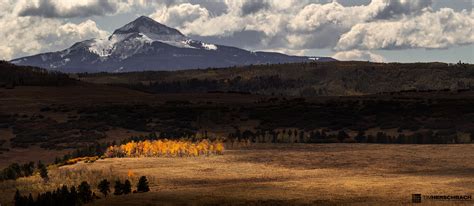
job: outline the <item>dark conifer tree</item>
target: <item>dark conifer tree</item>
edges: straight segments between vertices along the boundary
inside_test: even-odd
[[[19,164],[17,163],[12,163],[9,167],[12,169],[15,174],[16,177],[20,177],[22,176],[21,173],[21,168]]]
[[[33,174],[34,170],[34,162],[28,162],[30,163],[26,163],[22,165],[21,169],[23,174],[22,175],[26,177],[31,176]]]
[[[123,194],[127,194],[131,193],[131,182],[129,180],[125,180],[124,185],[123,183],[123,188],[122,190]]]
[[[116,180],[115,182],[114,191],[114,195],[122,195],[123,193],[122,188],[123,190],[122,182],[121,184],[120,180]]]
[[[60,190],[59,192],[60,198],[61,196],[61,200],[60,204],[63,205],[71,205],[67,203],[69,203],[70,195],[68,187],[65,185],[63,185]]]
[[[14,202],[15,206],[23,206],[25,205],[24,198],[25,197],[21,196],[20,191],[17,189],[14,196]]]
[[[110,182],[107,181],[107,179],[103,179],[98,185],[98,188],[101,193],[104,194],[105,197],[109,194],[110,190]]]
[[[92,201],[92,192],[89,184],[85,181],[83,181],[78,187],[78,196],[82,203],[87,203]]]
[[[304,131],[300,131],[299,134],[298,139],[299,137],[299,142],[301,143],[305,142],[304,135]]]
[[[44,196],[44,201],[42,205],[53,205],[52,193],[49,191],[45,193]]]
[[[147,179],[145,176],[141,176],[137,185],[137,192],[148,192],[150,190],[149,187]]]
[[[40,160],[38,163],[38,167],[40,174],[40,175],[46,182],[49,178],[47,168]]]
[[[367,142],[367,137],[365,136],[365,132],[363,131],[359,131],[356,137],[355,138],[356,141],[360,143]]]
[[[345,139],[349,138],[349,136],[345,131],[341,130],[341,132],[340,130],[337,136],[338,141],[342,143],[342,141],[343,143]]]
[[[33,198],[31,193],[30,193],[27,200],[27,204],[28,206],[32,206],[35,205],[35,202]]]
[[[70,195],[68,199],[68,205],[78,205],[79,201],[78,194],[75,186],[72,186],[70,190]]]

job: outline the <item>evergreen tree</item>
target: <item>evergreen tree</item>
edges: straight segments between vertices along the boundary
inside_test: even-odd
[[[16,177],[20,177],[22,176],[21,173],[21,168],[19,164],[17,163],[12,163],[9,167],[13,170],[16,176]]]
[[[43,205],[53,205],[54,199],[53,201],[52,195],[53,194],[49,191],[45,193],[44,196],[44,200]]]
[[[359,131],[357,135],[354,139],[359,143],[367,142],[367,137],[365,136],[365,132],[363,131]]]
[[[72,186],[70,190],[70,195],[68,199],[68,205],[78,205],[78,194],[75,186]]]
[[[114,195],[121,195],[123,194],[122,189],[123,187],[121,182],[119,181],[121,180],[116,180],[115,182],[114,191]]]
[[[67,203],[69,203],[70,195],[68,187],[65,185],[63,185],[58,193],[61,198],[61,202],[60,200],[61,205],[71,205]]]
[[[129,180],[125,180],[125,182],[124,182],[122,190],[123,194],[127,194],[131,193],[131,182]]]
[[[145,176],[141,176],[137,185],[137,192],[148,192],[150,190],[149,187],[147,179]]]
[[[46,182],[49,179],[48,174],[47,168],[40,160],[38,163],[38,167],[40,174],[40,175]]]
[[[87,203],[92,201],[92,192],[89,184],[85,181],[84,181],[79,185],[78,190],[78,196],[80,200],[84,203]]]
[[[26,164],[22,165],[21,169],[23,173],[23,176],[27,177],[32,175],[34,170],[34,162],[30,162],[28,163],[24,163]]]
[[[27,205],[30,206],[35,205],[35,202],[33,198],[31,193],[30,193],[27,200]]]
[[[10,167],[8,167],[4,169],[3,172],[2,179],[17,179],[18,176],[16,172]]]
[[[23,195],[22,197],[21,195],[18,189],[17,189],[14,196],[14,202],[15,206],[21,206],[25,205],[24,199]]]
[[[342,143],[342,141],[343,143],[345,139],[350,138],[349,136],[345,131],[341,130],[341,132],[340,130],[337,136],[338,141]]]
[[[299,134],[298,138],[300,143],[304,143],[305,142],[304,135],[304,131],[300,131]]]
[[[101,193],[106,197],[110,191],[110,182],[107,181],[107,179],[103,179],[98,185],[98,188]]]

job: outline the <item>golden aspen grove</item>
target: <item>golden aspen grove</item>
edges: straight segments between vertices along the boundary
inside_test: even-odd
[[[149,140],[134,142],[136,141],[128,142],[128,143],[116,146],[111,146],[106,150],[105,155],[107,157],[185,157],[216,155],[222,155],[224,150],[224,144],[219,141],[214,141],[202,140],[198,142],[185,141],[181,140],[168,140],[155,140],[151,141]]]

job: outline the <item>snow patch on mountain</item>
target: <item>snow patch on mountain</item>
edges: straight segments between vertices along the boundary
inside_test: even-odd
[[[93,39],[93,40],[90,44],[88,50],[93,53],[98,55],[101,57],[106,57],[111,55],[113,51],[115,44],[124,40],[128,38],[131,34],[115,34],[106,39]]]
[[[122,52],[129,52],[131,51],[126,51],[126,47],[123,47],[123,45],[128,45],[128,48],[134,50],[130,53],[133,54],[140,52],[136,50],[142,48],[146,45],[150,45],[154,42],[159,42],[167,44],[175,47],[184,48],[189,48],[198,49],[192,46],[193,40],[187,38],[179,35],[159,35],[151,33],[137,33],[119,34],[112,34],[108,39],[93,39],[89,46],[88,50],[102,58],[106,58],[116,53],[118,47],[122,47]],[[206,48],[211,49],[216,49],[215,45],[210,44],[206,44]],[[122,54],[118,54],[122,59],[126,58],[132,55],[126,55]]]
[[[202,47],[207,50],[217,50],[217,46],[213,44],[209,44],[201,42]]]

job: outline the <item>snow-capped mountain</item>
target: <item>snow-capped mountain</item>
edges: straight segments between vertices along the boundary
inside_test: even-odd
[[[301,62],[312,61],[334,61],[334,59],[326,57],[312,57],[290,56],[278,53],[264,52],[253,52],[233,47],[206,43],[188,38],[179,31],[159,23],[148,17],[142,16],[116,30],[106,39],[92,39],[79,42],[67,49],[61,51],[46,53],[11,60],[13,64],[36,66],[66,72],[116,72],[150,70],[173,70],[215,67],[225,67],[237,65]]]

